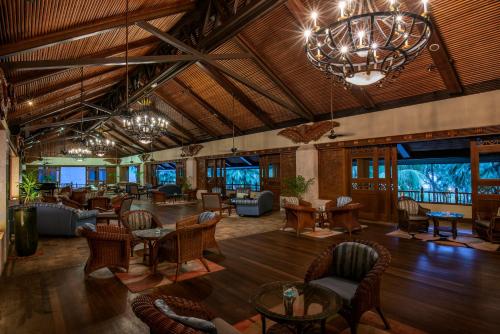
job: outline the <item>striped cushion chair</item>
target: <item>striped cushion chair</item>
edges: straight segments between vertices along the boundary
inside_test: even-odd
[[[429,218],[427,214],[430,210],[420,206],[418,202],[411,198],[407,197],[400,197],[398,200],[398,225],[400,229],[405,230],[412,235],[418,231],[428,232],[429,222]]]
[[[339,313],[348,321],[352,333],[356,333],[357,325],[361,317],[365,312],[375,308],[381,317],[387,329],[390,328],[381,310],[380,297],[380,283],[382,275],[390,263],[391,256],[386,248],[374,242],[357,240],[333,245],[328,248],[316,258],[310,266],[305,277],[305,282],[322,286],[335,291],[343,300],[343,307]],[[308,304],[314,303],[314,300],[307,300]]]
[[[160,228],[163,226],[156,217],[151,212],[144,210],[132,210],[124,213],[122,223],[129,233],[131,237],[131,254],[133,257],[133,251],[135,246],[143,242],[146,249],[146,242],[140,239],[135,237],[132,233],[133,231],[140,230],[156,228]]]

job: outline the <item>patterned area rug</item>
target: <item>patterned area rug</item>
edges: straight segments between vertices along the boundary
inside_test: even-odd
[[[410,326],[388,318],[391,328],[390,330],[386,330],[379,316],[374,312],[369,311],[364,314],[357,329],[357,334],[381,334],[385,333],[402,334],[424,334],[427,333]],[[262,330],[261,327],[262,324],[260,315],[256,315],[256,316],[240,322],[233,326],[243,334],[260,334]],[[350,330],[345,320],[340,316],[335,316],[327,325],[327,333],[336,334],[349,334]],[[268,320],[266,324],[268,328],[274,324],[273,322]],[[319,328],[311,333],[320,333]]]
[[[150,268],[142,263],[142,256],[137,256],[132,258],[130,263],[129,272],[116,272],[115,275],[131,292],[135,293],[162,286],[173,284],[174,282],[176,270],[176,264],[163,262],[158,264],[157,270],[157,274],[152,274]],[[226,268],[207,260],[210,271],[209,273],[199,260],[195,260],[182,265],[177,281],[184,281],[223,270]]]
[[[321,228],[317,227],[316,226],[315,231],[309,230],[300,234],[300,236],[303,236],[313,238],[317,238],[322,239],[339,235],[344,233],[340,231],[331,230],[328,228]],[[283,230],[281,230],[287,233],[296,234],[296,233],[295,229],[291,228],[287,228]]]
[[[284,226],[283,218],[278,211],[270,214],[267,214],[261,217],[241,217],[234,213],[230,216],[224,216],[221,221],[217,224],[216,233],[216,240],[222,240],[236,238],[257,234],[269,232],[278,230]]]
[[[432,232],[426,233],[419,233],[414,235],[414,238],[426,242],[433,242],[437,244],[455,247],[467,247],[485,251],[495,252],[500,250],[500,245],[498,244],[491,243],[482,239],[477,238],[470,234],[459,234],[455,240],[450,235],[449,237],[443,236],[434,236]],[[396,230],[386,234],[386,236],[395,237],[406,239],[412,239],[412,236],[406,232],[401,230]]]
[[[156,202],[155,205],[160,206],[173,206],[184,205],[188,205],[197,204],[197,202],[195,201],[177,200],[174,202],[170,201],[162,202]]]

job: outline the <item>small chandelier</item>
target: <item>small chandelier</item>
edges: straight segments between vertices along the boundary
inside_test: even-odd
[[[166,133],[168,125],[168,121],[163,117],[151,108],[152,102],[148,97],[139,102],[141,108],[136,111],[130,111],[123,117],[122,122],[124,128],[142,144],[150,144],[155,139],[162,136]]]
[[[105,156],[105,154],[115,147],[115,142],[111,140],[103,138],[98,135],[96,135],[86,140],[86,147],[93,152],[96,156],[101,157]]]
[[[415,59],[424,49],[428,43],[432,32],[432,27],[428,15],[428,0],[421,0],[421,5],[417,5],[413,11],[408,10],[404,5],[402,0],[384,0],[386,8],[378,9],[374,0],[342,0],[337,2],[338,21],[323,27],[318,26],[319,13],[315,11],[311,13],[313,27],[304,31],[306,42],[305,48],[308,60],[318,69],[328,74],[336,77],[338,81],[346,85],[356,85],[365,86],[377,83],[381,84],[388,79],[396,79],[407,64]]]
[[[84,161],[85,159],[86,158],[90,156],[92,152],[88,149],[84,147],[75,147],[73,148],[72,148],[67,151],[67,155],[73,158],[77,161]]]

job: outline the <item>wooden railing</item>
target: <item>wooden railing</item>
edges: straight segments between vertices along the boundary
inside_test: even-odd
[[[398,198],[403,196],[412,198],[419,202],[433,203],[440,204],[452,204],[467,205],[471,205],[472,201],[471,197],[471,193],[467,192],[461,192],[456,188],[452,191],[427,191],[422,188],[419,190],[398,190]]]

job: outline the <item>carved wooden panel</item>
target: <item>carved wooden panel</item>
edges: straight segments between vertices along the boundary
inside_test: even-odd
[[[196,176],[197,174],[197,188],[200,189],[206,190],[207,188],[206,166],[206,160],[202,158],[196,158],[197,171]]]
[[[319,198],[333,200],[339,196],[348,194],[347,188],[346,169],[346,154],[345,149],[339,149],[335,148],[333,149],[322,149],[318,151],[318,174]]]
[[[284,152],[280,154],[280,163],[281,173],[280,177],[282,183],[284,179],[297,176],[296,175],[296,151],[292,151],[290,152]]]
[[[181,156],[186,157],[192,157],[198,154],[204,146],[200,144],[193,144],[191,145],[184,146],[181,148],[182,154],[181,152]]]
[[[306,124],[292,127],[281,130],[278,134],[291,140],[295,143],[303,143],[307,144],[312,141],[317,141],[325,134],[332,129],[332,124],[334,128],[335,127],[339,127],[339,123],[330,121],[324,121],[311,124]]]

